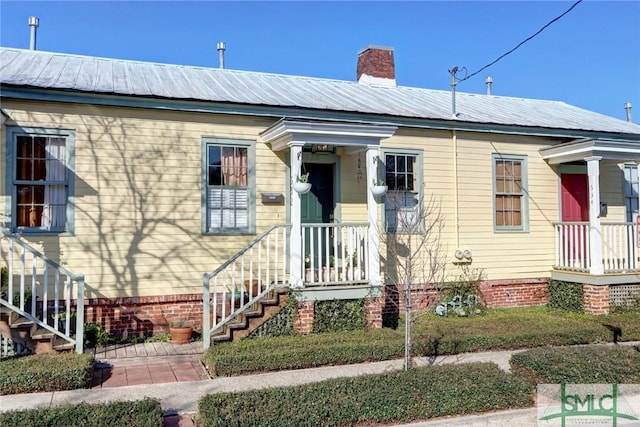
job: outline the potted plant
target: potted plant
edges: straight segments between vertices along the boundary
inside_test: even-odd
[[[379,197],[383,195],[387,192],[388,188],[384,181],[380,179],[374,179],[372,183],[371,190],[372,194],[377,197]]]
[[[311,282],[317,280],[313,271],[311,268],[311,258],[309,254],[306,254],[304,259],[305,275],[305,280],[309,282]]]
[[[310,191],[311,187],[311,183],[309,181],[309,174],[308,172],[306,173],[301,175],[297,177],[296,181],[293,185],[294,190],[298,193],[300,194],[304,194]]]
[[[187,312],[180,314],[173,318],[168,319],[163,311],[162,316],[168,322],[169,328],[169,332],[171,337],[170,342],[176,344],[185,344],[191,342],[193,331],[193,323],[191,319],[191,314],[194,306],[190,306]]]

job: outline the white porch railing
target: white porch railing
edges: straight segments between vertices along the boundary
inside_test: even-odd
[[[31,321],[40,328],[45,329],[59,338],[73,344],[77,353],[83,353],[84,331],[84,276],[74,274],[4,229],[0,229],[0,260],[7,269],[8,285],[0,300],[0,305]],[[73,304],[72,297],[75,301],[75,311],[72,311]]]
[[[287,285],[289,280],[289,242],[288,233],[291,225],[274,225],[255,239],[240,251],[211,273],[205,273],[203,279],[203,341],[205,349],[210,346],[211,335],[231,321],[240,313],[252,305],[275,287]]]
[[[368,237],[369,223],[338,223],[336,224],[302,224],[302,251],[305,255],[304,264],[304,277],[305,286],[324,285],[334,285],[369,282],[368,263],[368,249],[369,241]]]
[[[275,225],[263,233],[214,271],[204,274],[203,281],[203,347],[208,348],[211,343],[211,337],[274,288],[290,285],[290,239],[289,232],[291,225]],[[301,263],[303,270],[300,275],[304,280],[304,287],[361,283],[368,283],[368,233],[369,225],[365,223],[344,223],[340,224],[302,224],[302,251],[306,260]]]
[[[637,228],[635,223],[605,223],[600,225],[602,243],[601,247],[604,273],[617,273],[635,271],[639,271],[637,240]],[[589,272],[591,265],[589,222],[564,222],[554,224],[555,230],[555,268],[559,269],[583,272]]]

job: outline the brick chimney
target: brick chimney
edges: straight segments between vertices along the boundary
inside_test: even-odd
[[[394,49],[390,47],[374,46],[369,46],[358,52],[357,75],[357,79],[358,83],[379,86],[396,87],[395,75]]]

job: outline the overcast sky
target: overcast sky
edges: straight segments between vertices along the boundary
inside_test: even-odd
[[[473,73],[511,49],[569,8],[576,2],[472,1],[350,1],[225,1],[48,1],[44,2],[1,0],[0,5],[0,46],[29,48],[28,16],[39,16],[37,48],[41,50],[116,58],[213,67],[219,66],[215,42],[225,41],[227,46],[225,61],[226,68],[355,81],[357,52],[368,45],[390,46],[395,49],[397,85],[449,90],[450,77],[448,70],[455,66]],[[619,118],[625,119],[624,102],[634,104],[633,122],[640,123],[640,2],[584,0],[565,16],[496,64],[458,86],[459,91],[485,93],[485,77],[491,75],[494,82],[492,94],[557,100]]]

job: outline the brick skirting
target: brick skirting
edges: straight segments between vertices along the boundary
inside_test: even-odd
[[[85,303],[85,322],[99,324],[109,333],[119,337],[141,337],[168,332],[168,321],[188,315],[195,328],[201,327],[202,317],[202,294],[175,294],[175,295],[88,299]],[[480,285],[483,300],[487,307],[521,307],[547,304],[547,279],[487,280]],[[399,287],[396,291],[387,288],[385,296],[380,298],[370,298],[365,301],[366,322],[368,327],[382,327],[382,314],[398,313],[404,311],[403,287]],[[431,309],[439,302],[437,291],[433,286],[412,287],[411,294],[412,310],[418,311]],[[605,300],[608,311],[608,287],[585,287],[585,308],[592,307],[588,312],[599,314],[604,310]],[[300,303],[295,323],[295,329],[300,333],[310,333],[313,329],[313,322],[315,314],[315,304],[311,301]]]
[[[85,303],[85,322],[99,324],[109,333],[119,337],[141,337],[160,334],[168,332],[168,322],[179,317],[192,322],[195,328],[201,327],[202,321],[202,294],[177,294],[176,295],[140,297],[108,298],[89,299]]]
[[[501,280],[485,281],[481,283],[480,289],[484,304],[490,308],[524,307],[544,305],[548,303],[548,283],[547,279],[518,279],[514,280]]]

